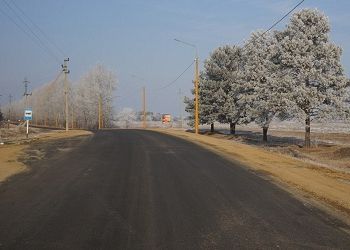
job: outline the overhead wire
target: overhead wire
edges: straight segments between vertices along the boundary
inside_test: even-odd
[[[260,37],[263,36],[271,30],[287,17],[297,8],[306,0],[302,0],[290,10],[281,18],[274,23],[266,30],[262,33],[261,33]],[[168,84],[156,90],[162,90],[170,86],[176,82],[193,64],[195,62],[192,62],[177,78]],[[243,47],[243,50],[247,45],[246,43]],[[187,44],[192,46],[194,46],[191,44]]]
[[[21,8],[16,4],[14,0],[10,0],[13,5],[20,11],[25,18],[27,18],[32,25],[42,34],[45,39],[55,47],[58,52],[60,52],[63,57],[67,56],[66,55],[64,51],[46,34],[29,16],[24,12],[22,8]]]
[[[281,18],[274,23],[266,30],[258,36],[254,38],[253,39],[248,41],[242,48],[244,50],[247,45],[252,42],[259,38],[264,36],[264,35],[270,31],[282,21],[287,17],[297,8],[306,0],[302,0],[290,10]]]
[[[36,43],[36,40],[33,40],[33,37],[21,26],[9,15],[2,9],[0,7],[0,11],[13,23],[24,33],[29,36],[30,39]]]
[[[27,29],[27,30],[21,25],[5,11],[4,10],[0,8],[0,10],[4,15],[8,17],[11,22],[13,23],[23,32],[35,43],[40,47],[47,53],[52,57],[59,63],[61,63],[59,59],[55,54],[41,39],[30,27],[18,14],[11,6],[6,0],[2,0],[6,5],[14,14],[17,18]]]
[[[49,54],[59,63],[60,63],[60,61],[53,51],[49,48],[37,34],[32,29],[27,23],[12,7],[6,0],[3,0],[3,1],[7,6],[14,14],[18,19],[37,40],[43,49]]]
[[[194,61],[192,61],[192,63],[180,74],[172,81],[169,83],[155,90],[162,90],[169,87],[173,84],[179,79],[180,79],[185,72],[194,64]]]
[[[283,20],[287,17],[298,7],[306,0],[302,0],[281,18],[277,21],[269,28],[263,33],[261,34],[263,35],[270,31],[272,29],[277,25]]]

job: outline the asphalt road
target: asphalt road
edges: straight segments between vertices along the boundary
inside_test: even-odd
[[[177,138],[150,131],[134,130],[100,131],[94,136],[79,143],[61,141],[57,144],[46,145],[48,152],[47,159],[31,162],[32,171],[15,177],[8,182],[0,185],[0,249],[246,249],[269,248],[294,249],[305,248],[309,249],[350,248],[350,235],[339,228],[345,226],[318,210],[297,200],[267,180],[236,164],[231,163],[193,144]],[[38,145],[32,147],[44,147]]]

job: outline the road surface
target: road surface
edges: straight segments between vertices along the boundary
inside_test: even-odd
[[[237,164],[231,163],[208,151],[187,141],[155,132],[138,130],[115,130],[113,131],[102,131],[74,146],[61,141],[56,145],[52,145],[45,160],[32,162],[32,171],[15,177],[8,182],[0,185],[0,249],[247,249],[268,248],[295,249],[350,248],[350,235],[340,228],[346,226],[316,209],[297,200],[265,179]],[[39,145],[33,147],[44,147]]]

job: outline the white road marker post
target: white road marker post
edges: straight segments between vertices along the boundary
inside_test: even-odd
[[[27,120],[27,122],[26,126],[27,124],[26,129],[26,138],[28,138],[29,132],[29,120]]]

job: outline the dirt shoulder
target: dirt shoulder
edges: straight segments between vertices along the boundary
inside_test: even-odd
[[[185,139],[202,146],[232,161],[240,163],[252,169],[256,172],[269,176],[293,193],[298,195],[302,194],[308,198],[313,198],[322,203],[328,211],[336,209],[346,218],[350,220],[350,174],[348,173],[324,168],[312,163],[286,155],[256,146],[248,145],[232,140],[221,138],[217,138],[205,135],[198,135],[180,130],[162,129],[153,129],[157,131]]]
[[[85,135],[90,135],[92,132],[81,130],[71,130],[67,132],[61,130],[59,131],[54,130],[54,131],[45,132],[36,134],[35,137],[30,138],[27,140],[12,140],[10,144],[6,144],[0,145],[0,183],[4,181],[11,176],[28,170],[27,166],[19,160],[24,155],[24,151],[28,150],[32,142],[43,142],[51,140],[55,140],[59,139],[68,138]]]

